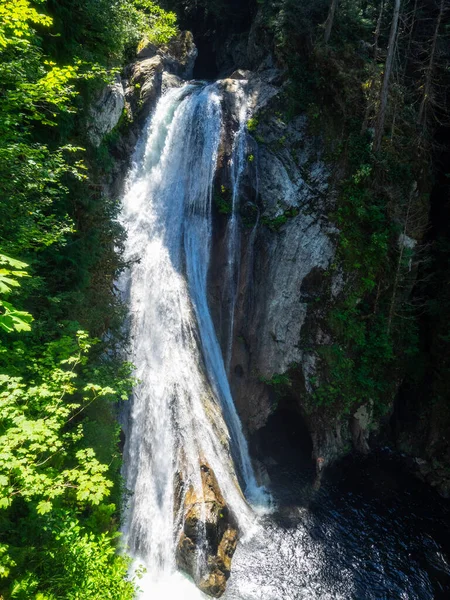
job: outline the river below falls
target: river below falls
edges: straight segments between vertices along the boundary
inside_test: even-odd
[[[387,454],[381,454],[364,460],[349,459],[326,471],[318,485],[309,467],[296,468],[294,463],[269,467],[272,484],[271,489],[278,506],[275,513],[262,519],[262,533],[238,547],[233,562],[233,568],[226,595],[227,600],[296,600],[300,599],[411,600],[448,600],[450,596],[450,507],[448,502],[440,498],[429,488],[405,472],[402,462]]]

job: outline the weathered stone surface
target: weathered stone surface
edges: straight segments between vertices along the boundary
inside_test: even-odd
[[[251,71],[243,69],[236,69],[229,77],[229,79],[242,80],[248,80],[252,73]]]
[[[125,93],[120,79],[117,79],[115,83],[109,85],[103,90],[95,103],[90,110],[90,119],[87,130],[89,138],[94,146],[99,146],[104,136],[113,130],[119,121],[125,106]]]
[[[191,575],[200,589],[210,596],[219,597],[224,593],[231,568],[231,561],[237,544],[238,532],[218,485],[215,475],[209,465],[202,463],[201,467],[202,491],[196,490],[191,486],[187,491],[184,500],[184,524],[177,548],[177,561],[179,568]]]
[[[183,79],[188,80],[192,78],[194,65],[198,54],[194,41],[192,33],[188,31],[183,31],[166,46],[159,51],[164,55],[166,70],[174,74]]]
[[[149,112],[149,110],[156,102],[160,94],[161,90],[162,73],[164,68],[164,62],[161,56],[153,56],[155,57],[145,59],[134,64],[131,69],[130,85],[127,91],[127,98],[133,106],[133,96],[138,96],[139,110],[145,113]],[[135,106],[134,108],[133,112],[137,112]]]
[[[266,23],[262,11],[259,10],[253,22],[249,33],[247,47],[247,57],[249,68],[258,69],[269,62],[273,62],[271,50],[273,46],[273,36],[267,29]]]
[[[370,431],[369,428],[372,422],[373,416],[373,402],[369,401],[367,403],[362,405],[354,412],[351,424],[351,429],[354,448],[364,454],[368,453],[370,449],[368,441]]]
[[[195,62],[198,52],[191,32],[187,31],[183,31],[166,45],[157,48],[154,44],[149,43],[144,46],[137,55],[138,59],[147,59],[159,56],[163,59],[165,70],[185,80],[191,79]]]
[[[272,84],[272,79],[269,73],[265,72],[257,75],[250,78],[248,87],[249,107],[252,113],[256,113],[267,106],[273,98],[280,93],[280,88]],[[267,74],[267,78],[263,76]]]
[[[171,73],[164,71],[162,74],[162,79],[161,90],[163,94],[168,90],[172,88],[176,88],[180,87],[185,83],[183,79]]]

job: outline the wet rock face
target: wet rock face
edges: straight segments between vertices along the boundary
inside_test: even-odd
[[[207,594],[214,597],[219,597],[224,593],[227,580],[230,574],[232,556],[236,548],[238,533],[225,501],[221,493],[215,476],[208,464],[201,464],[202,492],[195,491],[192,486],[187,490],[184,500],[184,526],[177,547],[177,563],[180,569],[192,576],[198,587]]]
[[[251,434],[264,427],[270,414],[275,410],[278,396],[277,377],[286,373],[290,382],[289,394],[306,420],[314,445],[315,456],[326,462],[339,455],[349,435],[334,415],[315,414],[306,403],[321,365],[316,348],[332,343],[321,326],[324,309],[318,298],[331,297],[332,280],[325,275],[335,256],[337,232],[326,216],[334,206],[334,191],[329,182],[331,174],[323,159],[323,145],[320,139],[311,134],[306,117],[301,116],[289,122],[283,120],[277,108],[278,97],[282,90],[277,83],[280,73],[273,68],[255,72],[238,70],[221,83],[224,100],[224,120],[232,131],[238,118],[235,99],[239,89],[244,89],[248,100],[249,112],[257,126],[250,131],[247,140],[247,158],[240,188],[240,263],[230,375],[233,396],[246,429]],[[218,217],[211,269],[211,306],[221,307],[215,314],[216,326],[223,340],[227,338],[227,307],[221,289],[227,265],[227,217]],[[233,137],[225,133],[217,178],[220,185],[229,188],[231,184],[228,158]],[[339,291],[337,284],[333,288],[336,295]]]

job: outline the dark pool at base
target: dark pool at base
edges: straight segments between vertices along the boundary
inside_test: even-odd
[[[232,600],[326,600],[330,599],[361,600],[450,600],[450,502],[439,497],[433,490],[406,471],[404,461],[386,451],[367,458],[349,458],[326,470],[318,482],[309,462],[299,456],[287,462],[279,445],[276,458],[283,459],[281,463],[272,458],[267,461],[272,493],[277,504],[277,512],[262,519],[263,534],[238,547],[226,598]]]

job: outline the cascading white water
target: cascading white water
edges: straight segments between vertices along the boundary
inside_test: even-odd
[[[231,164],[232,208],[231,216],[227,228],[227,261],[226,280],[224,288],[224,293],[228,299],[229,323],[226,342],[226,369],[228,374],[230,369],[232,350],[237,292],[239,282],[240,264],[240,238],[238,218],[240,184],[245,165],[246,135],[246,129],[248,114],[247,94],[241,84],[237,91],[235,99],[238,107],[237,115],[239,119],[238,128],[235,134],[232,152]]]
[[[248,498],[253,501],[258,491],[241,425],[232,400],[223,359],[207,303],[207,279],[211,239],[211,196],[222,124],[220,97],[217,86],[191,85],[171,90],[160,100],[148,131],[144,151],[137,155],[124,198],[122,219],[128,234],[125,256],[133,265],[121,283],[128,297],[131,316],[132,356],[139,382],[134,391],[125,452],[126,484],[131,493],[126,518],[125,539],[132,555],[147,567],[149,580],[157,582],[175,571],[175,550],[181,519],[173,516],[178,502],[174,495],[174,481],[178,473],[186,485],[202,492],[199,460],[206,460],[213,470],[223,495],[243,534],[253,525],[253,514],[241,492],[238,477]]]

